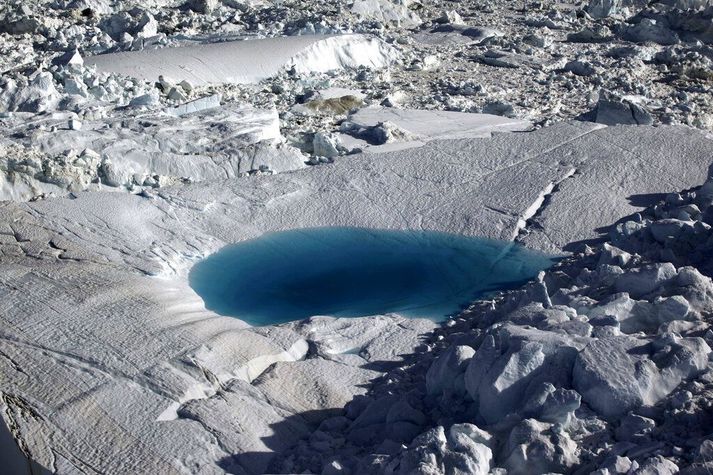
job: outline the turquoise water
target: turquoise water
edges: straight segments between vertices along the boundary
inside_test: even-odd
[[[511,288],[520,285],[554,263],[553,257],[505,242],[435,232],[378,230],[336,227],[293,230],[266,234],[258,238],[228,246],[199,262],[192,269],[189,276],[190,285],[204,300],[207,308],[223,315],[236,317],[253,325],[268,325],[303,319],[315,315],[351,317],[395,312],[408,317],[420,317],[440,320],[458,311],[466,304],[490,292]]]

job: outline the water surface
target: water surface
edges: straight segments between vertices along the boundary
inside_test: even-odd
[[[395,312],[407,317],[441,319],[456,312],[470,302],[491,292],[519,286],[553,264],[552,257],[511,243],[428,231],[401,231],[338,227],[328,227],[285,231],[266,234],[258,238],[228,246],[196,264],[189,274],[190,285],[204,300],[207,308],[220,314],[239,318],[253,325],[277,324],[318,315],[352,317]]]

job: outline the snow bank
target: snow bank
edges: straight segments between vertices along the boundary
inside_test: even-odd
[[[362,109],[350,116],[350,121],[362,126],[374,126],[381,122],[390,122],[402,129],[420,137],[430,139],[447,139],[487,137],[494,131],[521,131],[529,129],[531,125],[528,121],[487,114],[481,114],[432,110],[401,109],[377,107]]]
[[[177,81],[187,80],[195,85],[226,83],[255,83],[272,76],[286,68],[292,68],[299,73],[321,72],[363,66],[378,68],[385,67],[397,59],[398,55],[395,49],[375,38],[355,34],[340,36],[300,36],[238,41],[190,46],[117,53],[91,57],[86,60],[86,65],[95,65],[100,71],[125,75],[152,81],[162,75]]]
[[[382,107],[369,107],[361,109],[350,115],[348,121],[342,124],[340,138],[345,144],[365,147],[377,145],[382,147],[370,147],[370,151],[387,151],[407,147],[419,146],[428,141],[436,139],[452,139],[489,137],[494,132],[526,131],[533,126],[528,121],[487,114],[481,114],[432,110],[405,109]]]

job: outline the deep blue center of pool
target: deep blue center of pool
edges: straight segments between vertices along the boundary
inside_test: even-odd
[[[337,227],[304,229],[270,233],[258,238],[228,246],[196,264],[189,274],[190,285],[203,299],[207,308],[220,314],[235,317],[254,325],[278,324],[318,315],[352,317],[395,312],[408,317],[421,317],[439,320],[458,311],[466,304],[491,292],[515,287],[536,276],[538,272],[552,265],[554,261],[552,257],[512,243],[436,232],[379,230]]]

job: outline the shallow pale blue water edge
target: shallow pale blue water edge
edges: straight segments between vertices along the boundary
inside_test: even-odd
[[[395,312],[408,317],[441,320],[470,302],[491,292],[519,286],[556,262],[553,257],[506,242],[427,231],[400,231],[342,227],[325,227],[270,233],[255,239],[228,246],[199,262],[192,269],[189,276],[190,285],[204,300],[207,308],[220,314],[235,317],[254,325],[277,324],[318,315],[353,317]]]

